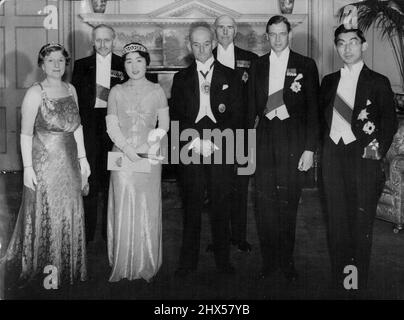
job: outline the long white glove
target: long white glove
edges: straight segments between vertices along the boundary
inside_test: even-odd
[[[91,173],[90,167],[88,161],[86,157],[86,153],[84,145],[84,144],[83,128],[81,124],[74,132],[74,136],[76,141],[78,158],[80,163],[80,167],[81,173],[83,180],[87,180]]]
[[[166,135],[167,131],[161,128],[157,128],[152,130],[151,130],[148,135],[148,139],[147,142],[149,146],[148,154],[157,154],[159,149],[160,149],[160,145],[163,138]]]
[[[137,154],[137,153],[134,147],[127,143],[125,138],[120,130],[118,117],[115,115],[111,114],[106,116],[107,133],[116,146],[123,151],[126,156],[132,161],[136,161],[141,159]]]
[[[35,191],[35,187],[37,183],[36,175],[33,169],[32,164],[32,135],[21,134],[20,137],[20,141],[22,157],[24,169],[23,177],[24,185],[29,188]]]

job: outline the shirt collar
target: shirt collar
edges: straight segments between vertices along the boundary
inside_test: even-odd
[[[351,69],[346,65],[345,64],[343,68],[341,68],[341,75],[342,77],[346,76],[359,77],[359,75],[364,65],[363,59],[357,63],[353,65],[352,65]]]
[[[96,52],[96,57],[99,62],[107,62],[111,61],[112,55],[112,53],[110,53],[106,56],[105,57],[97,53]]]
[[[234,52],[234,43],[230,43],[228,47],[227,48],[226,50],[221,44],[218,44],[218,52],[226,54]]]
[[[271,50],[270,55],[270,60],[287,61],[289,57],[290,52],[290,48],[288,47],[286,47],[281,53],[279,57],[276,54],[276,53]]]
[[[211,66],[214,62],[214,58],[213,56],[208,59],[208,60],[203,63],[197,60],[195,60],[196,62],[198,72],[199,70],[206,71],[210,70]]]

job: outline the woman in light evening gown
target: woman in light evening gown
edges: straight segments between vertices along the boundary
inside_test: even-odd
[[[150,172],[145,172],[120,170],[111,172],[108,205],[108,250],[109,262],[112,269],[109,281],[114,282],[125,278],[129,280],[144,279],[149,282],[157,273],[162,263],[162,218],[161,195],[161,163],[153,160]],[[167,101],[163,90],[159,84],[155,84],[145,79],[146,69],[150,62],[150,56],[145,47],[139,43],[129,43],[123,47],[123,59],[129,80],[121,85],[114,86],[110,92],[108,102],[108,110],[106,120],[108,133],[114,144],[112,151],[121,152],[131,161],[135,164],[148,160],[140,158],[139,154],[155,154],[161,140],[169,129],[169,113]]]
[[[38,64],[45,74],[45,79],[29,88],[23,100],[21,111],[22,116],[20,142],[24,169],[23,174],[24,184],[22,200],[15,228],[6,253],[2,260],[6,265],[6,280],[11,287],[16,286],[22,287],[34,280],[42,284],[45,277],[44,270],[46,266],[52,266],[53,288],[58,287],[62,284],[71,284],[77,281],[83,281],[87,279],[86,256],[82,192],[82,180],[86,181],[91,172],[86,157],[75,88],[62,80],[65,68],[70,59],[64,47],[59,44],[47,44],[41,48],[38,57]]]

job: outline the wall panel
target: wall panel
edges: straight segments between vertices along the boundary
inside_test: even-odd
[[[0,106],[0,153],[6,153],[7,151],[7,131],[6,122],[7,124],[6,117],[6,107],[2,106]]]
[[[45,29],[38,27],[16,27],[16,66],[17,88],[21,89],[28,88],[33,83],[41,78],[42,71],[37,67],[37,55],[42,45],[47,43],[47,37]]]
[[[28,0],[20,0],[16,1],[15,11],[15,15],[18,16],[34,16],[38,15],[38,12],[44,8],[47,4],[47,0],[34,0],[36,1]],[[55,1],[52,2],[56,3]]]
[[[5,77],[6,76],[5,71],[6,62],[5,47],[5,31],[4,27],[0,27],[0,88],[5,88],[6,84]]]

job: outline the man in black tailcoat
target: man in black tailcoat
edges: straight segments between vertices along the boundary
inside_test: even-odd
[[[221,15],[215,21],[214,26],[218,43],[217,47],[213,50],[213,54],[216,60],[222,64],[236,71],[237,77],[241,84],[242,92],[242,107],[240,111],[242,119],[242,129],[246,130],[248,127],[248,115],[247,111],[248,107],[248,85],[249,73],[252,61],[258,58],[255,53],[242,49],[234,45],[234,39],[237,33],[237,26],[235,20],[231,17],[227,15]],[[240,251],[247,252],[251,251],[251,246],[247,241],[247,206],[249,175],[238,175],[237,166],[236,164],[232,192],[230,221],[231,231],[231,241],[233,245],[237,247]],[[244,154],[247,154],[248,138],[247,133],[244,136]]]
[[[195,58],[194,62],[187,68],[177,73],[174,77],[172,89],[172,103],[170,108],[172,124],[177,121],[181,134],[192,138],[182,144],[180,167],[184,205],[183,230],[183,238],[178,268],[176,272],[176,276],[185,276],[197,269],[200,246],[201,216],[206,187],[211,197],[210,221],[212,233],[214,254],[217,270],[222,273],[229,274],[234,273],[234,269],[230,262],[229,205],[234,164],[234,157],[229,151],[234,145],[234,141],[225,139],[218,139],[210,137],[214,128],[220,136],[226,129],[230,135],[239,127],[241,102],[240,95],[240,84],[233,70],[224,66],[215,60],[212,53],[214,42],[214,33],[206,23],[197,23],[192,26],[190,32],[190,48]],[[193,161],[186,160],[189,155]]]
[[[263,261],[261,278],[267,277],[280,268],[288,280],[295,281],[298,276],[293,257],[297,212],[305,172],[313,166],[313,155],[316,150],[318,137],[318,100],[319,84],[317,67],[314,61],[289,49],[289,40],[291,29],[289,21],[284,16],[274,16],[268,21],[266,29],[268,39],[271,46],[271,51],[253,62],[250,73],[249,86],[249,127],[256,127],[257,141],[257,164],[255,178],[256,220]]]
[[[72,77],[72,83],[76,89],[78,97],[81,121],[84,133],[84,139],[87,156],[92,172],[89,179],[90,191],[88,195],[84,198],[86,237],[86,242],[93,241],[97,222],[98,193],[101,193],[102,205],[102,238],[106,240],[107,203],[108,197],[109,173],[107,170],[107,153],[112,149],[112,143],[106,131],[106,126],[105,117],[107,113],[107,105],[109,90],[115,85],[124,81],[124,70],[121,58],[112,52],[113,44],[115,37],[115,33],[114,29],[107,25],[102,24],[95,27],[92,31],[92,38],[95,51],[92,55],[75,61],[74,69]]]
[[[384,176],[381,166],[381,160],[388,150],[397,128],[397,122],[390,83],[386,77],[369,69],[363,62],[363,52],[367,49],[368,45],[362,31],[349,24],[346,28],[343,24],[336,29],[334,41],[337,51],[345,66],[340,70],[324,77],[321,86],[320,106],[323,132],[322,174],[327,213],[329,250],[331,259],[333,285],[338,290],[344,289],[344,279],[351,271],[356,273],[355,289],[366,289],[367,283],[372,241],[373,224],[376,212],[376,208],[384,183]]]

